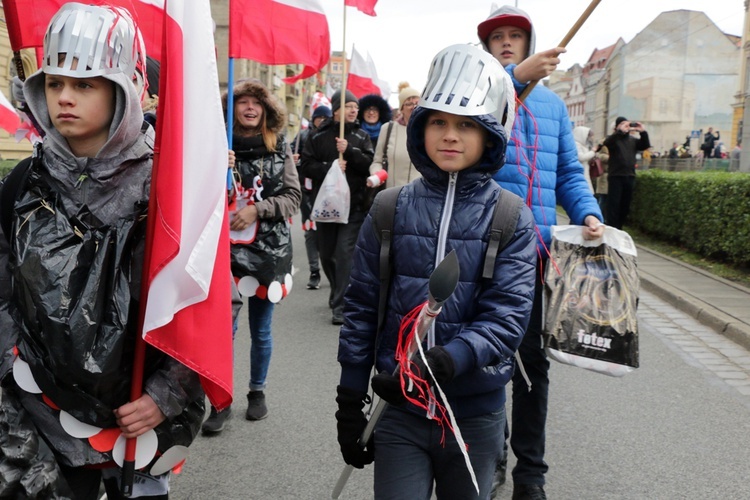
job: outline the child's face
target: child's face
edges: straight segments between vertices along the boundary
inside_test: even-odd
[[[108,139],[110,126],[115,112],[115,83],[102,77],[82,78],[46,74],[45,79],[45,95],[51,123],[67,141],[75,156],[95,156]]]
[[[492,31],[488,38],[487,43],[490,52],[501,64],[504,67],[510,64],[520,64],[526,57],[528,50],[528,46],[529,34],[523,29],[513,26],[501,26]]]
[[[425,147],[428,157],[442,170],[448,172],[457,172],[477,164],[482,156],[488,136],[487,131],[470,117],[455,115],[439,111],[433,111],[427,118],[425,129]]]
[[[236,99],[234,109],[236,119],[243,128],[254,129],[259,128],[263,115],[264,110],[260,101],[254,97],[245,95]]]

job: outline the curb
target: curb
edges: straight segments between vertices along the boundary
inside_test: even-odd
[[[643,289],[657,296],[671,305],[691,316],[705,326],[709,327],[750,351],[750,326],[719,310],[707,303],[694,297],[687,295],[682,291],[663,281],[649,273],[639,269],[639,275]],[[653,253],[659,254],[650,250]]]

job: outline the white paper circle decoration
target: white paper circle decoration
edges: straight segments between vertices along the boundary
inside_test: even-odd
[[[291,292],[293,284],[293,278],[291,274],[287,273],[285,276],[284,282],[286,289],[287,296],[290,292]]]
[[[33,375],[28,364],[19,357],[16,357],[13,364],[13,373],[14,379],[18,386],[25,391],[34,394],[41,394],[42,391],[34,380]]]
[[[269,301],[275,304],[279,302],[283,297],[283,292],[282,287],[280,282],[275,281],[269,284],[267,297]]]
[[[136,446],[135,469],[140,469],[148,465],[153,459],[156,454],[158,446],[158,440],[155,431],[151,429],[137,438]],[[120,435],[115,443],[112,453],[113,458],[117,465],[122,467],[124,462],[126,439],[124,435]]]
[[[238,285],[237,283],[239,293],[243,296],[249,297],[254,296],[259,285],[258,281],[255,277],[249,276],[245,276],[239,280]]]
[[[59,418],[61,425],[66,432],[73,437],[81,439],[86,439],[99,433],[103,429],[80,421],[65,411],[61,410]]]
[[[175,445],[170,448],[158,459],[156,461],[150,470],[150,475],[157,476],[167,472],[186,459],[189,451],[187,447],[179,445]]]

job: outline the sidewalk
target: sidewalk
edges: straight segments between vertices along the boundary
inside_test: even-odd
[[[652,293],[706,325],[746,348],[750,350],[750,289],[716,276],[710,273],[639,245],[638,250],[638,267],[642,289]]]

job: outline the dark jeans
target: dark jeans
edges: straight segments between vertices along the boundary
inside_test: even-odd
[[[548,465],[544,461],[549,380],[548,375],[550,364],[543,347],[542,328],[542,299],[543,287],[538,275],[533,306],[529,325],[519,348],[521,360],[532,385],[530,392],[519,367],[517,367],[512,379],[513,386],[512,407],[512,432],[510,436],[510,444],[517,461],[512,473],[514,483],[545,485],[544,475],[548,469]]]
[[[344,294],[349,282],[354,250],[360,228],[366,216],[366,212],[350,212],[348,224],[332,223],[317,223],[317,235],[319,255],[322,268],[331,286],[330,304],[334,315],[341,315],[343,311]]]
[[[305,244],[306,252],[310,273],[319,273],[320,271],[317,237],[317,230],[309,229],[304,232]]]
[[[375,447],[374,491],[376,500],[430,500],[434,484],[437,498],[467,500],[488,498],[494,473],[496,458],[499,454],[505,419],[504,407],[494,413],[456,420],[463,438],[468,447],[469,457],[480,491],[478,496],[473,485],[462,454],[454,435],[448,430],[444,433],[435,421],[398,408],[388,407],[376,427],[374,439]]]
[[[609,176],[608,181],[607,214],[606,219],[608,225],[621,230],[625,222],[629,213],[635,185],[635,176]]]
[[[272,318],[275,304],[266,299],[261,299],[256,296],[248,297],[249,322],[251,337],[250,360],[250,375],[249,390],[254,391],[261,391],[265,389],[267,376],[273,349],[272,328]]]

